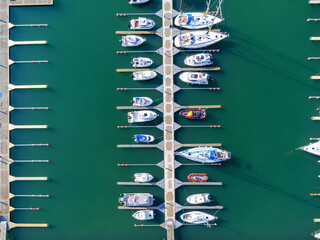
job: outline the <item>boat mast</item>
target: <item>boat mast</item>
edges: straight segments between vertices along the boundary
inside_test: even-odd
[[[207,8],[204,14],[205,17],[206,15],[209,10],[210,5],[211,1],[211,0],[208,1],[210,2],[207,2]]]

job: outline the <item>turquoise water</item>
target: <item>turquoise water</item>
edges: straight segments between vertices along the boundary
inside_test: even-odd
[[[116,73],[115,68],[129,68],[131,58],[141,54],[125,55],[116,55],[116,50],[123,50],[118,41],[120,37],[113,33],[117,30],[127,30],[128,18],[115,17],[116,12],[154,12],[160,9],[161,1],[154,0],[143,8],[130,6],[124,1],[55,1],[54,7],[33,7],[11,8],[11,23],[49,23],[49,28],[16,28],[11,31],[11,40],[48,40],[48,46],[20,46],[11,48],[11,60],[49,59],[49,64],[24,64],[11,66],[11,84],[48,84],[48,90],[18,90],[11,93],[11,105],[16,107],[35,106],[49,106],[49,111],[28,111],[16,110],[11,113],[11,123],[16,124],[49,124],[49,130],[16,130],[11,133],[11,142],[16,143],[50,143],[49,147],[12,148],[10,156],[14,159],[49,159],[50,163],[11,164],[11,171],[13,176],[49,176],[49,182],[12,182],[12,194],[50,194],[50,198],[33,199],[13,198],[10,204],[15,207],[40,207],[41,211],[14,211],[11,215],[12,222],[49,223],[50,228],[18,228],[11,231],[11,239],[164,239],[166,231],[157,227],[134,228],[136,221],[131,217],[132,211],[117,211],[117,198],[121,192],[150,192],[155,195],[157,205],[163,202],[163,190],[156,187],[141,187],[117,186],[117,181],[130,181],[133,174],[138,171],[148,171],[159,181],[163,176],[162,169],[155,167],[118,168],[117,163],[159,163],[163,158],[162,151],[153,149],[117,149],[116,145],[122,143],[132,143],[132,134],[143,132],[153,134],[160,142],[162,132],[155,128],[141,129],[117,129],[117,125],[126,125],[126,111],[116,110],[116,106],[128,105],[133,96],[144,95],[152,97],[160,104],[162,95],[155,91],[137,91],[117,92],[116,87],[156,87],[161,84],[161,78],[145,83],[132,82],[128,73]],[[224,9],[228,24],[219,26],[230,33],[231,37],[212,48],[220,48],[220,53],[214,54],[215,66],[220,66],[223,70],[211,74],[215,80],[212,86],[222,87],[220,92],[182,90],[176,93],[175,99],[178,104],[222,104],[222,109],[208,109],[208,119],[200,124],[220,124],[222,129],[192,128],[181,128],[176,133],[177,142],[186,143],[222,142],[224,148],[231,151],[233,156],[231,160],[218,167],[197,167],[183,166],[176,170],[177,178],[184,181],[190,172],[206,172],[211,180],[224,182],[222,187],[184,187],[177,190],[177,202],[184,205],[187,195],[199,192],[211,192],[216,204],[223,205],[224,209],[218,212],[218,226],[210,229],[202,226],[184,226],[175,231],[177,239],[271,239],[276,240],[291,239],[312,239],[310,233],[319,226],[314,226],[312,219],[320,216],[319,198],[310,197],[309,193],[318,191],[318,158],[294,149],[308,143],[309,137],[318,137],[318,123],[311,121],[310,117],[318,114],[316,109],[319,105],[318,100],[308,100],[308,95],[319,95],[319,83],[308,79],[319,72],[319,62],[306,60],[310,56],[318,56],[319,44],[308,40],[310,36],[319,36],[319,23],[305,21],[310,17],[318,17],[319,6],[308,6],[307,1],[243,1],[227,0]],[[147,36],[147,44],[138,50],[154,50],[161,47],[161,39],[156,36]],[[182,1],[182,10],[204,10],[205,1]],[[161,64],[161,56],[154,53],[146,53],[142,56],[153,57],[156,66]],[[175,56],[174,63],[181,66],[186,53]],[[153,224],[161,224],[164,216],[159,212]],[[193,124],[177,117],[176,122],[182,125]],[[181,2],[175,1],[175,8],[179,10]],[[159,27],[162,21],[152,15]],[[190,161],[178,158],[181,162],[190,163]],[[177,86],[185,86],[176,79]],[[162,120],[157,120],[153,125],[159,124]]]

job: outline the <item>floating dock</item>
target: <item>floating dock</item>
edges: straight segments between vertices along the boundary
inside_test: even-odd
[[[9,104],[10,90],[32,88],[43,88],[47,85],[39,85],[41,86],[31,85],[17,86],[10,84],[9,77],[10,63],[9,48],[16,45],[35,44],[47,44],[47,41],[14,41],[9,39],[9,30],[13,24],[1,20],[0,37],[0,53],[1,51],[0,59],[2,66],[0,69],[0,96],[2,104],[2,108],[8,110],[5,112],[9,112]],[[10,164],[0,163],[0,199],[1,203],[0,208],[1,216],[5,217],[6,223],[10,228],[19,227],[48,227],[48,224],[15,223],[10,221],[10,181],[15,180],[33,180],[29,178],[25,179],[10,176]],[[0,6],[0,19],[10,21],[10,7],[15,6],[48,6],[53,5],[53,0],[2,0]],[[0,133],[1,139],[0,156],[4,159],[10,159],[10,147],[12,147],[9,142],[9,131],[14,127],[10,123],[9,114],[0,114],[0,126],[1,124]],[[6,231],[1,227],[0,239],[6,239]]]

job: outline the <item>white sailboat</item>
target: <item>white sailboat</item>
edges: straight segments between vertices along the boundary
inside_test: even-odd
[[[223,161],[227,160],[231,158],[231,153],[217,148],[211,147],[196,147],[194,148],[188,149],[183,151],[177,152],[175,154],[186,158],[197,162],[206,163],[214,163]]]
[[[207,224],[212,221],[217,220],[217,217],[214,216],[200,211],[190,211],[192,212],[188,212],[181,215],[181,219],[185,222],[187,222],[193,224]]]
[[[300,147],[300,149],[311,154],[315,155],[320,156],[320,141],[313,143],[311,143],[308,145]]]
[[[208,15],[210,3],[211,1],[207,2],[207,10],[204,12],[192,12],[182,13],[182,12],[175,18],[174,23],[176,26],[181,27],[187,29],[196,30],[210,27],[223,21],[224,19],[222,16],[221,6],[223,1],[224,0],[220,0],[215,15]]]
[[[185,33],[181,33],[176,36],[174,40],[174,45],[179,48],[185,48],[194,49],[203,48],[209,46],[218,42],[228,37],[229,35],[228,33],[224,33],[211,31],[207,31],[196,31]]]

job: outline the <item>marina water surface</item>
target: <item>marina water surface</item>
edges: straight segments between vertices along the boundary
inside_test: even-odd
[[[49,228],[15,228],[10,233],[10,239],[50,240],[65,239],[163,239],[167,236],[164,229],[157,227],[134,227],[136,220],[131,217],[132,212],[117,209],[119,194],[125,192],[151,192],[155,197],[155,205],[161,204],[164,198],[162,189],[155,186],[118,186],[117,181],[131,181],[134,172],[149,172],[158,180],[163,179],[163,170],[157,167],[118,167],[117,163],[157,163],[163,160],[163,152],[156,149],[117,149],[115,145],[132,143],[133,134],[144,132],[154,136],[161,142],[162,132],[156,128],[142,129],[117,129],[117,125],[128,125],[126,118],[127,111],[116,110],[116,106],[127,106],[133,96],[148,96],[161,103],[162,93],[155,91],[116,91],[117,88],[158,87],[162,81],[161,77],[146,83],[133,82],[129,73],[116,73],[115,68],[128,68],[133,57],[142,55],[153,59],[156,66],[161,65],[162,57],[154,53],[117,55],[116,51],[122,50],[116,30],[128,30],[129,17],[116,17],[116,13],[147,13],[160,11],[161,1],[154,0],[142,7],[129,6],[127,1],[112,1],[56,0],[53,7],[27,7],[11,8],[10,19],[13,24],[34,23],[47,23],[49,28],[15,28],[11,30],[11,40],[48,40],[48,46],[18,46],[11,49],[11,60],[48,59],[50,64],[16,64],[11,67],[11,84],[48,84],[49,89],[29,90],[19,90],[11,92],[11,105],[16,107],[35,106],[48,106],[50,111],[12,111],[11,119],[12,124],[47,124],[50,129],[38,130],[16,130],[11,133],[11,142],[16,143],[50,143],[49,147],[14,148],[11,152],[12,159],[50,159],[49,163],[19,163],[11,165],[11,173],[15,176],[48,176],[49,182],[15,182],[10,185],[14,194],[50,194],[50,198],[14,198],[11,202],[14,207],[40,207],[40,211],[13,211],[11,217],[13,222],[49,223]],[[319,192],[319,171],[318,158],[295,149],[308,143],[310,137],[319,137],[319,123],[310,120],[311,116],[318,115],[319,100],[308,100],[309,95],[319,95],[320,84],[308,78],[320,71],[320,62],[307,60],[308,56],[319,56],[320,43],[308,41],[309,36],[320,36],[319,22],[306,22],[307,18],[319,16],[319,6],[309,6],[307,1],[226,0],[223,9],[226,21],[218,26],[230,33],[230,37],[212,47],[221,51],[214,54],[215,66],[220,66],[222,71],[211,73],[214,79],[213,85],[221,88],[220,92],[201,90],[181,90],[175,94],[175,101],[181,105],[207,105],[222,104],[222,109],[208,109],[208,119],[201,124],[219,124],[222,128],[182,128],[175,133],[176,140],[182,143],[222,143],[223,148],[232,152],[232,159],[225,162],[220,166],[181,166],[176,171],[177,179],[187,182],[187,175],[193,172],[206,172],[212,181],[222,181],[224,186],[181,187],[177,190],[176,201],[183,206],[188,195],[208,191],[224,209],[218,212],[218,225],[211,228],[203,226],[182,226],[174,232],[177,239],[190,239],[253,240],[314,239],[310,234],[319,226],[314,226],[313,218],[320,218],[320,198],[308,196],[314,192]],[[205,0],[186,0],[181,3],[174,0],[175,9],[186,11],[204,11]],[[162,41],[159,36],[149,36],[143,50],[155,50],[161,47]],[[180,53],[174,59],[174,64],[182,66],[187,53]],[[153,224],[163,223],[163,214],[158,211]],[[199,124],[177,118],[176,122],[182,125]],[[159,28],[162,19],[151,15]],[[185,86],[175,77],[175,83],[181,87]],[[186,163],[191,162],[178,157],[177,160]],[[150,125],[161,124],[159,119]]]

